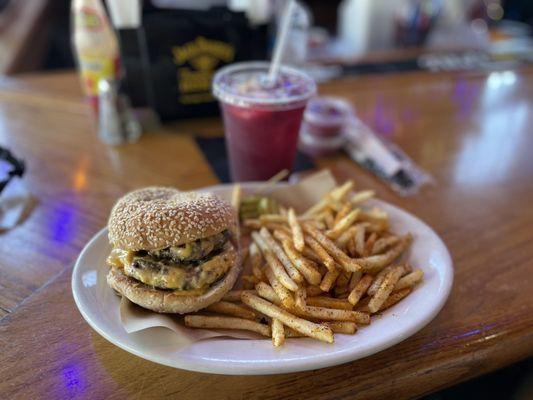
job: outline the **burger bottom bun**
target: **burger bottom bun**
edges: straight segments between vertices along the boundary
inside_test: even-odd
[[[111,268],[107,276],[107,281],[110,287],[126,298],[144,308],[148,309],[161,313],[176,313],[183,314],[197,311],[206,307],[222,299],[223,296],[232,289],[241,271],[241,262],[240,257],[234,246],[231,246],[224,252],[227,257],[228,262],[232,264],[224,277],[213,284],[209,288],[204,294],[197,296],[178,295],[171,291],[154,288],[124,274],[122,270],[115,267]]]

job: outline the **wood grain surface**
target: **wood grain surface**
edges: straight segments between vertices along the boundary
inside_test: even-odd
[[[455,280],[450,298],[439,315],[429,325],[410,338],[392,348],[356,362],[316,371],[272,376],[237,377],[202,374],[173,369],[142,360],[110,344],[87,325],[75,307],[70,288],[71,266],[85,243],[105,224],[112,203],[123,193],[140,186],[162,184],[189,190],[217,183],[217,179],[194,142],[192,134],[219,135],[223,131],[217,119],[180,122],[144,136],[138,144],[115,148],[106,147],[96,139],[90,112],[80,95],[76,75],[69,73],[22,77],[0,80],[0,144],[9,147],[29,164],[25,182],[35,199],[35,207],[22,225],[0,235],[0,398],[178,398],[182,399],[217,398],[237,399],[324,398],[330,399],[409,398],[426,394],[533,355],[533,283],[531,279],[533,252],[533,159],[530,154],[533,144],[533,103],[533,69],[485,73],[439,74],[414,73],[346,78],[321,86],[320,92],[348,97],[364,120],[397,143],[435,178],[435,183],[414,197],[400,198],[344,156],[316,160],[317,166],[330,168],[339,180],[354,179],[358,186],[375,189],[380,197],[417,215],[436,230],[450,249],[455,265]]]

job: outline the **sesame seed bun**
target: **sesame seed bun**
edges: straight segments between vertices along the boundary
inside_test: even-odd
[[[220,300],[234,285],[241,270],[241,260],[238,252],[232,244],[226,246],[226,250],[215,257],[224,257],[228,263],[232,265],[230,269],[224,277],[210,286],[206,292],[197,296],[185,296],[182,294],[177,294],[172,291],[158,289],[144,284],[141,282],[125,275],[121,269],[117,268],[111,268],[107,276],[107,283],[121,295],[144,308],[163,313],[178,313],[180,314],[194,312],[204,308]]]
[[[236,225],[235,217],[231,205],[211,193],[181,192],[173,188],[163,187],[149,187],[131,192],[118,200],[111,212],[108,223],[110,243],[116,248],[133,251],[145,250],[149,251],[162,249],[171,246],[176,246],[219,233],[227,229],[233,230]]]

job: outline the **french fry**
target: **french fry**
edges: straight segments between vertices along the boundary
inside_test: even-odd
[[[402,290],[406,288],[409,288],[414,286],[422,280],[423,276],[423,271],[419,269],[416,270],[402,277],[397,283],[394,288],[394,292],[396,292]]]
[[[372,282],[373,278],[371,275],[366,274],[358,282],[350,293],[348,297],[348,301],[354,306],[358,303],[361,298],[368,289]]]
[[[381,306],[379,310],[379,311],[383,311],[387,309],[396,304],[412,292],[412,287],[408,287],[391,294],[387,299]]]
[[[399,242],[385,253],[378,255],[355,259],[358,265],[360,265],[363,269],[363,271],[368,272],[374,274],[378,272],[383,268],[394,261],[397,258],[405,251],[412,241],[412,236],[408,234],[402,237],[401,237]]]
[[[323,323],[327,326],[335,333],[352,334],[353,334],[357,331],[357,327],[356,323],[352,322],[341,321],[338,321],[334,322],[329,322]]]
[[[292,238],[290,234],[284,229],[276,229],[278,230],[274,230],[273,233],[274,237],[281,242],[286,241],[284,240],[291,241],[292,243]]]
[[[370,314],[356,311],[312,306],[306,306],[305,308],[296,310],[297,314],[303,317],[319,320],[332,321],[349,321],[364,325],[368,325],[370,322]]]
[[[298,287],[296,283],[287,273],[284,267],[276,257],[267,243],[263,238],[264,237],[257,232],[252,232],[252,238],[259,248],[263,254],[270,268],[265,269],[267,270],[271,270],[278,281],[286,288],[292,291],[296,291]],[[267,274],[267,278],[270,280]]]
[[[322,296],[315,297],[307,297],[307,305],[321,307],[338,309],[349,310],[353,309],[352,305],[346,301],[328,297]]]
[[[383,281],[384,277],[394,268],[398,266],[399,265],[391,265],[387,267],[386,267],[382,270],[376,275],[374,280],[367,292],[369,296],[373,296]],[[403,270],[404,275],[411,272],[412,270],[411,266],[408,264],[401,264],[400,266]]]
[[[351,292],[355,287],[361,278],[362,277],[362,273],[360,272],[356,272],[352,273],[348,287],[349,291]]]
[[[332,229],[334,225],[334,218],[331,209],[330,209],[326,211],[324,215],[324,221],[328,229]]]
[[[351,211],[343,218],[331,229],[326,232],[326,235],[331,239],[336,239],[352,225],[356,221],[360,211],[359,208]]]
[[[349,214],[352,209],[352,205],[348,202],[344,203],[339,211],[335,217],[334,222],[334,226],[338,224],[345,216]]]
[[[281,301],[280,299],[272,287],[265,283],[261,282],[256,285],[255,289],[257,294],[261,297],[277,305],[281,305]]]
[[[316,263],[321,264],[323,263],[322,259],[308,246],[306,245],[304,248],[303,252],[302,250],[302,255],[306,258]],[[330,257],[332,262],[334,263],[333,259]]]
[[[381,253],[385,250],[394,245],[401,239],[397,236],[392,235],[387,237],[379,238],[374,244],[372,251],[372,255],[380,254]]]
[[[238,216],[239,212],[241,202],[242,194],[242,190],[241,185],[237,183],[233,187],[231,200],[231,204],[233,207]]]
[[[229,315],[241,318],[254,320],[258,316],[254,312],[242,306],[229,302],[224,301],[220,301],[210,305],[204,310],[211,312]]]
[[[222,299],[222,301],[233,302],[240,302],[241,296],[243,292],[246,292],[246,290],[232,290],[224,295]],[[253,293],[255,294],[255,290],[248,290],[248,292]]]
[[[295,304],[296,308],[302,308],[306,306],[306,291],[305,287],[300,287],[295,293]]]
[[[284,229],[288,229],[288,226],[287,228],[286,224],[271,222],[263,222],[265,223],[261,223],[261,227],[264,227],[271,231],[279,230]]]
[[[323,294],[323,292],[321,288],[317,286],[309,285],[306,288],[307,297],[308,296],[318,296]]]
[[[292,233],[294,246],[297,251],[303,251],[305,246],[302,228],[296,218],[296,216],[293,208],[290,208],[288,212],[288,220]]]
[[[271,268],[265,268],[264,271],[270,284],[270,285],[277,295],[281,302],[285,307],[290,308],[294,307],[294,299],[292,295],[291,291],[281,284],[276,277],[273,272]]]
[[[298,270],[292,263],[281,247],[274,239],[266,228],[262,228],[260,231],[260,234],[263,238],[270,249],[275,255],[285,268],[285,270],[293,281],[297,283],[302,283],[304,279],[302,275]]]
[[[319,286],[322,291],[325,292],[329,292],[333,286],[336,280],[339,276],[341,272],[342,271],[338,268],[334,269],[336,270],[331,271],[331,270],[326,273],[323,278]]]
[[[323,248],[321,244],[312,237],[306,234],[304,238],[306,244],[307,244],[318,257],[321,261],[320,262],[324,264],[329,271],[331,271],[335,269],[336,264],[332,256]]]
[[[252,331],[264,336],[269,337],[271,336],[271,331],[270,326],[246,319],[232,317],[220,316],[187,315],[184,318],[185,326],[193,328],[224,329],[236,329]]]
[[[387,299],[392,292],[396,284],[404,272],[404,269],[400,266],[394,268],[386,275],[378,289],[370,301],[368,305],[370,312],[374,313],[380,310],[380,309],[383,304]]]
[[[343,252],[327,237],[321,232],[313,227],[309,225],[304,223],[303,226],[306,233],[307,233],[315,239],[346,271],[352,272],[361,270],[361,268],[355,261],[349,257]]]
[[[355,227],[354,240],[355,246],[355,250],[358,254],[359,256],[363,256],[364,251],[365,247],[365,234],[366,224],[362,223],[364,224],[357,224]]]
[[[283,323],[279,320],[275,318],[273,318],[271,326],[272,340],[274,347],[278,347],[283,345],[285,341],[285,335]]]
[[[335,241],[336,245],[340,248],[346,248],[346,247],[348,243],[352,238],[355,234],[356,229],[355,226],[351,227],[341,234]]]
[[[313,285],[316,285],[320,284],[322,278],[320,273],[317,269],[312,266],[310,262],[298,253],[294,248],[289,240],[283,240],[282,245],[285,252],[293,264],[300,272],[304,277],[307,282]]]
[[[337,201],[342,201],[353,188],[354,186],[354,182],[350,180],[346,182],[342,185],[337,187],[330,192],[330,196],[332,200]]]
[[[281,215],[277,214],[264,214],[260,216],[259,215],[259,219],[261,223],[261,224],[270,223],[275,223],[286,224],[287,222],[287,218]]]
[[[242,294],[242,301],[252,308],[274,319],[278,319],[283,324],[294,329],[299,332],[313,338],[329,343],[333,343],[334,339],[332,330],[328,327],[305,320],[296,316],[257,296],[246,293]]]
[[[377,235],[374,231],[369,237],[365,243],[363,254],[364,257],[367,257],[371,255],[373,251],[373,247],[377,239]]]
[[[395,265],[390,265],[381,270],[375,277],[372,283],[368,289],[367,288],[367,292],[369,296],[373,296],[383,281],[383,280],[387,273],[395,267]]]
[[[285,336],[288,338],[299,338],[306,337],[306,336],[299,332],[289,327],[284,326],[285,334]]]
[[[306,222],[312,225],[316,228],[322,230],[326,228],[326,226],[324,222],[316,220],[308,220]]]
[[[350,199],[351,204],[355,205],[363,202],[371,198],[375,195],[374,191],[370,190],[364,190],[366,191],[361,191],[354,194]]]
[[[388,216],[386,212],[375,209],[368,211],[364,210],[363,209],[359,215],[359,219],[362,221],[370,222],[374,229],[379,232],[386,231],[389,229],[389,223]]]

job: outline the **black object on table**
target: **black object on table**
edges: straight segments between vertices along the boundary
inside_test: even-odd
[[[231,182],[229,171],[229,167],[224,138],[220,137],[210,138],[196,137],[196,141],[210,165],[221,182],[226,183]],[[314,168],[315,165],[311,158],[299,152],[298,152],[294,163],[293,170],[295,172],[303,171]]]

